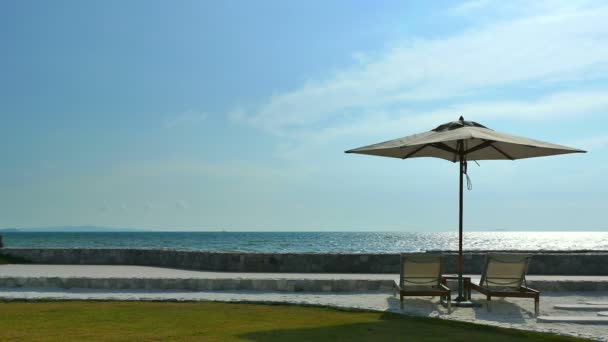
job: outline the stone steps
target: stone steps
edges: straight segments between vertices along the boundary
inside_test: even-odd
[[[581,311],[593,311],[608,310],[608,305],[600,305],[578,304],[560,304],[558,305],[554,305],[555,310],[556,309],[562,310]]]
[[[544,323],[563,323],[584,324],[608,324],[608,317],[588,316],[537,316],[537,322]]]
[[[588,277],[582,276],[578,277],[568,276],[529,276],[527,283],[528,287],[541,291],[560,292],[576,292],[580,291],[584,292],[591,291],[608,291],[608,277]]]

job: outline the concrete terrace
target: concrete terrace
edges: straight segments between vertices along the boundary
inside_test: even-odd
[[[607,342],[608,324],[545,323],[533,316],[533,301],[519,298],[497,299],[493,301],[491,313],[486,310],[484,296],[473,293],[473,301],[482,305],[474,308],[456,308],[448,315],[445,308],[440,305],[437,298],[406,298],[404,310],[399,309],[399,298],[393,296],[390,286],[397,274],[263,273],[212,272],[140,266],[68,265],[0,265],[0,300],[142,300],[165,301],[209,301],[275,303],[328,306],[344,309],[386,311],[412,315],[470,322],[496,326],[584,337]],[[541,316],[554,317],[566,316],[570,319],[596,319],[598,313],[581,310],[573,311],[559,310],[558,305],[578,305],[590,302],[608,302],[608,291],[599,289],[608,288],[608,276],[529,276],[529,285],[543,291],[541,298]],[[567,288],[591,288],[597,290],[581,292],[563,291]],[[546,290],[553,287],[560,291]]]

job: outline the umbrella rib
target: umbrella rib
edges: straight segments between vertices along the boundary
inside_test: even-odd
[[[494,142],[490,141],[491,142],[489,146],[490,146],[507,158],[511,160],[513,160],[515,159],[508,154],[503,151],[494,145]]]
[[[495,142],[490,140],[485,140],[485,141],[465,151],[465,155],[466,154],[472,153],[485,148],[492,146],[492,144]]]
[[[428,146],[430,146],[427,144],[425,144],[423,145],[412,152],[403,157],[402,159],[406,159],[417,153]]]
[[[446,151],[452,153],[458,153],[456,150],[449,146],[444,143],[432,143],[434,144],[430,144],[430,146]]]

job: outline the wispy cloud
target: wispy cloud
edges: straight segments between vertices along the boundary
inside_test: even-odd
[[[484,8],[489,5],[490,1],[488,0],[473,0],[471,1],[467,1],[449,9],[448,13],[455,15],[464,15]]]
[[[233,118],[281,135],[293,135],[315,131],[321,126],[328,130],[353,130],[352,122],[366,124],[374,118],[386,119],[384,125],[392,125],[421,104],[428,104],[438,100],[456,103],[451,109],[465,109],[471,114],[498,117],[517,117],[521,119],[538,119],[555,117],[555,109],[563,115],[577,115],[578,111],[562,110],[551,104],[559,100],[552,100],[549,90],[538,91],[541,84],[554,90],[569,82],[600,79],[608,68],[608,26],[603,23],[608,15],[608,6],[589,5],[583,8],[568,8],[562,11],[553,10],[468,30],[442,39],[405,41],[368,60],[354,62],[352,66],[335,72],[324,79],[312,80],[294,90],[276,94],[254,110],[240,111]],[[509,87],[523,87],[534,84],[537,92],[546,94],[542,101],[523,103],[505,100],[501,102],[468,104],[484,92]],[[589,103],[602,99],[592,91],[587,98],[571,98],[571,101]],[[426,113],[438,117],[444,117],[443,111]],[[366,126],[370,130],[377,129],[378,125]],[[450,110],[450,118],[454,116],[454,111]],[[427,122],[426,118],[420,118],[420,122]]]
[[[472,19],[490,19],[516,17],[524,17],[537,15],[540,13],[550,14],[555,13],[566,13],[594,6],[595,5],[601,5],[601,1],[595,0],[581,0],[577,1],[565,0],[540,0],[536,1],[518,0],[502,1],[480,0],[465,1],[447,9],[447,14],[457,16],[466,16]]]
[[[341,139],[357,137],[364,144],[364,139],[369,139],[368,143],[373,143],[377,140],[395,138],[432,129],[441,123],[456,120],[460,114],[464,114],[466,118],[484,123],[503,120],[538,121],[571,118],[582,118],[597,115],[604,115],[608,104],[608,89],[583,91],[569,91],[554,93],[538,99],[525,100],[465,102],[446,106],[439,110],[417,111],[404,110],[388,112],[377,112],[373,115],[365,115],[358,119],[339,125],[333,125],[313,130],[300,132],[292,135],[293,144],[282,144],[278,150],[278,155],[286,159],[299,158],[328,143],[337,141]],[[606,140],[602,137],[583,141],[561,142],[565,144],[581,148],[589,148],[590,144],[596,147]]]

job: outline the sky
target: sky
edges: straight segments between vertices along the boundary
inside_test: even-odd
[[[496,130],[588,150],[589,153],[514,161],[486,161],[468,166],[474,189],[465,193],[465,230],[565,231],[608,231],[608,24],[608,4],[603,1],[317,1],[213,1],[61,1],[3,0],[0,7],[0,227],[34,227],[84,225],[171,230],[314,231],[452,231],[458,228],[458,165],[439,159],[406,160],[347,154],[343,151],[428,130],[462,116]]]

